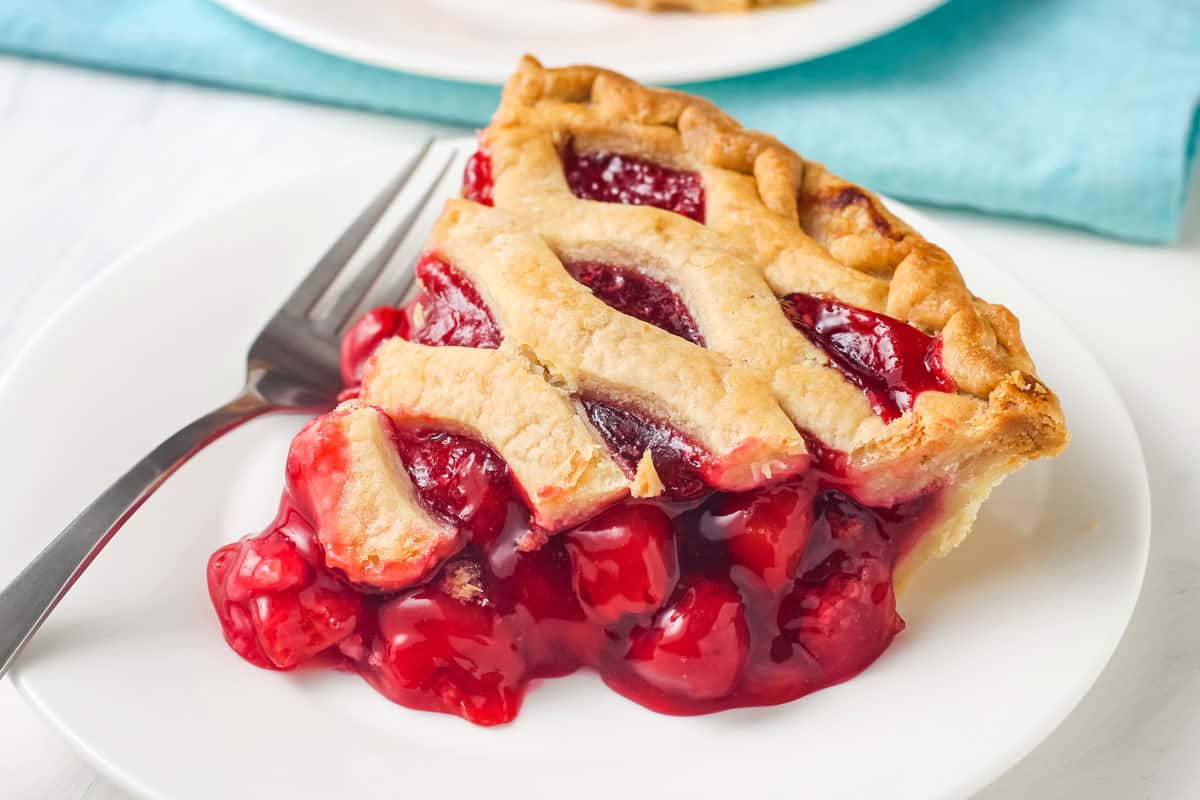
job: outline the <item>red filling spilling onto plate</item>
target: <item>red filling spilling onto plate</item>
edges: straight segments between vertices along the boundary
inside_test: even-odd
[[[327,564],[304,486],[289,486],[275,520],[265,531],[219,549],[208,562],[208,587],[229,645],[249,662],[272,670],[334,661],[357,671],[385,696],[406,706],[454,714],[488,726],[513,720],[530,681],[592,668],[617,692],[647,707],[670,714],[698,714],[736,707],[782,703],[854,676],[878,657],[904,625],[896,610],[892,580],[895,563],[939,513],[937,491],[882,509],[856,502],[843,456],[809,437],[815,466],[802,476],[744,493],[713,492],[701,477],[706,453],[668,425],[598,398],[579,398],[588,418],[627,472],[648,448],[666,490],[656,501],[628,500],[550,538],[532,536],[529,514],[503,460],[484,444],[449,432],[397,426],[391,440],[426,511],[458,531],[464,546],[420,585],[391,593],[353,584]],[[893,414],[923,389],[944,387],[928,337],[892,321],[819,298],[793,295],[783,301],[794,319],[883,410]],[[420,290],[412,304],[370,312],[347,334],[342,350],[344,375],[352,388],[361,378],[364,363],[381,341],[394,335],[430,345],[499,347],[502,333],[471,283],[442,259],[427,255],[418,266]],[[683,302],[663,284],[609,264],[574,265],[571,272],[610,305],[694,342],[703,342]],[[528,541],[545,541],[539,549],[526,552]]]

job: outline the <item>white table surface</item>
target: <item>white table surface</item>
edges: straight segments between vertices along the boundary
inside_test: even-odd
[[[1007,268],[1051,304],[1095,351],[1127,402],[1145,447],[1153,494],[1154,533],[1146,585],[1130,628],[1109,667],[1083,703],[1045,743],[976,800],[1087,798],[1102,800],[1200,798],[1200,331],[1200,199],[1194,197],[1180,243],[1170,247],[1134,246],[1075,231],[935,209],[926,210]],[[0,370],[6,366],[46,318],[88,279],[131,246],[244,195],[395,148],[398,143],[449,129],[428,124],[0,57],[0,344]],[[128,800],[86,764],[22,700],[8,680],[0,683],[0,796],[13,800]]]

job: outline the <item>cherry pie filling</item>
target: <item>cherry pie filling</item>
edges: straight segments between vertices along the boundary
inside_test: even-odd
[[[864,391],[874,410],[885,422],[891,422],[912,408],[917,396],[926,390],[955,392],[955,384],[945,371],[942,361],[940,338],[932,337],[896,319],[847,305],[830,298],[813,295],[795,293],[784,296],[780,302],[788,319],[828,356],[835,367],[852,383]]]
[[[677,213],[703,223],[705,218],[704,192],[700,176],[693,172],[672,169],[632,155],[607,152],[576,152],[573,141],[569,141],[561,154],[565,178],[572,193],[581,199],[655,207]],[[470,157],[464,170],[463,197],[488,206],[493,205],[494,181],[490,156],[481,148]]]
[[[706,453],[669,425],[602,398],[581,397],[578,402],[619,463],[630,473],[648,449],[665,490],[654,500],[625,500],[575,527],[547,537],[531,537],[530,515],[504,461],[483,443],[449,432],[395,424],[390,438],[427,513],[458,530],[465,545],[423,584],[392,593],[354,584],[327,564],[300,472],[289,463],[289,483],[276,518],[265,531],[218,549],[207,564],[210,594],[230,647],[255,666],[286,671],[309,661],[353,668],[386,697],[405,706],[454,714],[484,726],[512,721],[531,681],[590,668],[620,694],[659,712],[689,715],[739,707],[782,703],[852,677],[873,662],[905,625],[895,609],[893,567],[940,515],[941,492],[935,489],[888,507],[872,507],[854,500],[854,479],[843,455],[807,435],[814,466],[801,476],[743,493],[713,492],[702,479]],[[919,392],[953,388],[940,366],[938,341],[898,321],[816,296],[790,295],[781,301],[787,314],[869,398],[885,421],[905,411]],[[343,374],[352,392],[373,349],[391,335],[430,345],[499,347],[502,334],[472,284],[442,258],[427,254],[417,267],[421,288],[412,303],[365,314],[342,342]],[[683,302],[664,284],[613,264],[570,264],[570,272],[609,305],[698,344],[704,344]],[[579,174],[593,174],[604,159],[576,158]],[[476,164],[466,176],[490,175],[490,169]],[[525,551],[526,542],[545,540],[538,550]]]
[[[485,150],[481,149],[473,153],[465,166],[463,184],[463,197],[486,206],[493,206],[493,188],[494,184],[490,157]]]
[[[574,195],[582,199],[625,204],[651,206],[680,214],[703,224],[705,218],[704,192],[700,177],[697,173],[672,169],[632,155],[607,152],[576,152],[573,142],[568,142],[561,155],[567,184]]]

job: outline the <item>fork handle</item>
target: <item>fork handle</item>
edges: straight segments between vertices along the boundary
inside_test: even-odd
[[[114,534],[166,479],[194,454],[223,434],[274,407],[249,386],[231,402],[197,419],[164,441],[123,475],[76,517],[0,594],[0,678],[6,673],[18,655],[57,604]]]

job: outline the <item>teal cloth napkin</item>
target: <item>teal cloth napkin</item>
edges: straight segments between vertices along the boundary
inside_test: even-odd
[[[848,178],[905,199],[1057,221],[1132,240],[1167,242],[1176,237],[1196,146],[1200,97],[1200,0],[955,0],[932,14],[882,38],[812,62],[756,75],[684,87],[714,100],[748,126],[764,129]],[[497,88],[430,79],[374,68],[327,55],[264,32],[206,0],[4,0],[0,5],[0,51],[474,126],[485,124],[498,99]]]

